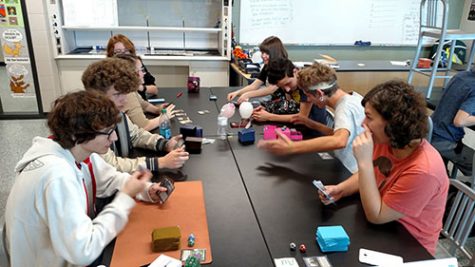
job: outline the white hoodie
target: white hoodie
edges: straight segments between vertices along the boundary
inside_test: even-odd
[[[17,174],[15,182],[8,198],[5,215],[7,234],[7,247],[10,253],[11,267],[36,266],[43,266],[47,267],[64,266],[88,265],[98,257],[108,243],[123,229],[127,222],[129,213],[135,204],[134,200],[126,194],[119,192],[113,201],[108,205],[92,220],[87,216],[88,202],[86,185],[91,183],[90,173],[86,164],[82,162],[80,168],[76,165],[75,160],[70,151],[62,148],[59,144],[52,140],[40,137],[34,137],[32,146],[24,155],[15,168]],[[126,173],[117,172],[115,168],[109,165],[98,155],[94,153],[90,155],[97,186],[97,197],[103,197],[110,196],[121,188],[130,175]],[[136,197],[144,200],[151,201],[146,191]]]

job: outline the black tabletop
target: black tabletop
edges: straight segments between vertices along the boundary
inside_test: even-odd
[[[338,201],[337,206],[323,206],[318,199],[316,190],[311,183],[313,179],[320,179],[325,184],[333,184],[347,178],[350,174],[337,159],[323,160],[317,153],[280,157],[274,156],[258,149],[255,144],[245,146],[240,144],[237,136],[231,135],[225,140],[215,139],[215,143],[203,145],[201,154],[192,154],[182,169],[173,172],[186,175],[188,180],[203,180],[205,200],[213,259],[211,266],[273,266],[273,258],[294,257],[299,261],[300,266],[305,266],[301,257],[323,255],[315,241],[316,227],[326,225],[342,225],[348,233],[351,242],[348,253],[326,253],[333,266],[356,266],[360,264],[358,260],[359,247],[403,256],[405,262],[433,258],[399,223],[380,225],[374,225],[367,222],[358,195]],[[227,102],[226,94],[238,88],[202,88],[199,94],[188,94],[185,88],[161,88],[160,95],[168,102],[172,101],[177,105],[177,109],[184,109],[194,124],[203,127],[205,138],[216,138],[217,118],[221,106]],[[289,249],[289,242],[307,245],[307,253],[293,252]],[[252,124],[256,131],[256,141],[262,137],[262,124]],[[172,120],[172,129],[176,135],[181,124],[176,120]],[[206,115],[197,114],[198,110],[210,110]],[[238,110],[231,120],[239,120]],[[216,95],[218,100],[209,100],[210,95]],[[231,133],[235,133],[240,129],[228,129]],[[185,92],[181,97],[175,98],[179,92]]]
[[[431,258],[430,254],[398,223],[382,225],[374,225],[367,222],[358,195],[341,200],[335,205],[325,206],[319,201],[316,188],[312,184],[313,179],[321,180],[325,184],[337,184],[351,175],[337,159],[322,159],[317,153],[287,156],[274,156],[264,151],[258,150],[253,146],[242,146],[235,138],[229,140],[245,185],[254,208],[266,242],[273,258],[290,257],[295,257],[301,266],[305,266],[301,257],[323,255],[318,246],[315,239],[316,230],[317,226],[342,225],[350,237],[351,244],[347,253],[327,253],[330,262],[335,266],[359,266],[358,257],[360,248],[364,248],[402,256],[406,262]],[[307,253],[294,252],[289,249],[289,242],[306,245]]]

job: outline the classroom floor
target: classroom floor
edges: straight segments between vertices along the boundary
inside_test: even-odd
[[[16,164],[20,159],[25,151],[29,148],[33,137],[38,136],[48,136],[49,134],[45,119],[38,119],[34,120],[0,120],[0,148],[0,169],[2,170],[0,173],[0,220],[2,224],[4,215],[6,202],[15,177],[14,168]],[[475,133],[468,131],[467,138],[463,140],[470,146],[475,145]],[[471,238],[468,242],[470,251],[475,251],[475,238]],[[438,251],[437,257],[446,257],[445,251]],[[466,266],[464,258],[459,257],[460,266]]]

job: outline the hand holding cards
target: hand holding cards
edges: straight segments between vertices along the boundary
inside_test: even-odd
[[[170,179],[165,177],[160,183],[160,186],[164,187],[168,190],[164,191],[157,191],[157,194],[160,200],[160,204],[164,204],[174,190],[174,182]]]
[[[316,188],[322,193],[329,202],[335,205],[336,205],[335,202],[334,198],[326,192],[326,190],[323,184],[320,180],[313,180],[313,183]]]

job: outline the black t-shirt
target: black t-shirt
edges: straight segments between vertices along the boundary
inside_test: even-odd
[[[265,86],[267,83],[268,74],[268,70],[267,65],[264,65],[264,66],[257,77],[257,79],[258,79],[264,83]]]
[[[147,86],[148,85],[155,85],[155,77],[151,74],[143,63],[142,59],[140,58],[144,74],[144,80],[143,87]],[[145,100],[147,100],[147,95],[145,91],[145,87],[144,90],[138,91],[138,92],[142,97]]]

